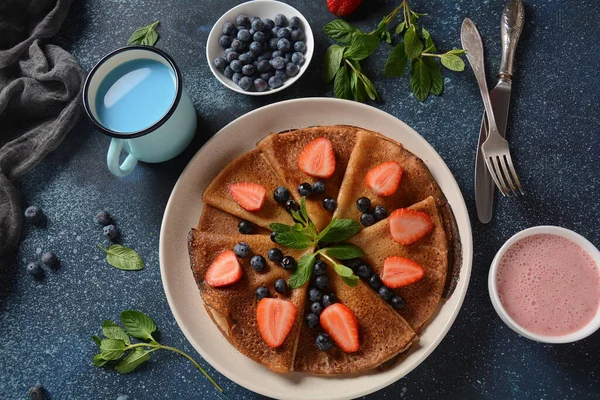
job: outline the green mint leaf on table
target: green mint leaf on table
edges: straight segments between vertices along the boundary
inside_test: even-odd
[[[152,335],[152,333],[156,331],[157,327],[153,320],[145,314],[138,311],[130,310],[126,310],[121,313],[121,322],[129,334],[130,335],[138,339],[155,341]]]
[[[329,256],[336,259],[340,260],[344,260],[356,258],[365,256],[364,251],[359,247],[355,245],[348,243],[341,243],[325,248],[319,251],[325,252]]]
[[[159,36],[155,29],[155,28],[159,23],[159,21],[156,21],[151,24],[138,29],[133,33],[128,41],[127,45],[138,44],[149,46],[153,46],[158,42]]]
[[[464,62],[458,55],[450,53],[447,53],[440,55],[441,63],[447,68],[454,71],[463,71],[465,66]]]
[[[350,79],[346,65],[342,65],[337,72],[335,76],[334,85],[334,94],[336,98],[352,100],[352,93],[350,83]]]
[[[150,359],[150,353],[157,349],[147,350],[140,348],[136,348],[127,355],[127,356],[119,361],[114,367],[117,372],[124,374],[134,371],[137,367]]]
[[[106,360],[115,360],[121,357],[125,350],[126,345],[124,341],[115,339],[107,339],[101,339],[100,349],[102,358]]]
[[[289,287],[293,289],[298,288],[305,284],[309,280],[312,273],[316,257],[315,253],[303,255],[298,262],[296,269],[290,278],[288,283]]]
[[[405,51],[408,58],[415,59],[420,56],[420,55],[423,50],[423,44],[419,37],[418,37],[415,25],[413,25],[404,33],[404,39]]]
[[[295,249],[305,249],[311,247],[313,244],[313,239],[304,232],[291,231],[291,232],[276,233],[276,237],[277,243],[283,246]]]
[[[347,22],[343,20],[337,19],[326,24],[324,28],[324,32],[332,39],[337,41],[343,44],[350,44],[353,38],[353,34],[361,31],[351,25]]]
[[[271,223],[269,226],[270,230],[278,234],[286,232],[291,232],[296,224],[293,226],[291,226],[279,223]]]
[[[423,57],[422,59],[425,64],[429,70],[430,75],[431,79],[431,83],[430,92],[435,95],[439,95],[442,93],[444,84],[443,79],[440,68],[436,61],[433,57]]]
[[[424,39],[425,37],[425,51],[428,52],[433,52],[437,51],[437,49],[433,41],[429,32],[424,28],[422,28],[422,34]]]
[[[407,24],[406,21],[403,21],[397,25],[395,29],[394,33],[398,35],[402,33],[407,28]]]
[[[101,367],[105,365],[109,360],[105,360],[102,356],[101,354],[98,354],[93,357],[93,365],[96,366]]]
[[[450,54],[461,55],[466,54],[466,51],[463,49],[456,49],[456,48],[447,52],[446,54]]]
[[[125,331],[120,327],[113,322],[108,320],[105,320],[102,325],[102,332],[107,338],[121,340],[125,342],[128,346],[130,343],[129,337]]]
[[[357,286],[359,280],[358,276],[354,275],[347,277],[342,276],[342,280],[349,286],[353,287]]]
[[[406,69],[407,58],[404,45],[405,44],[401,43],[396,45],[390,54],[388,58],[384,69],[384,73],[386,77],[394,77],[399,76],[404,74]]]
[[[360,72],[355,73],[359,76],[358,77],[362,82],[364,86],[365,90],[367,94],[371,100],[376,100],[379,96],[377,91],[375,87],[368,77]]]
[[[344,55],[347,59],[359,61],[371,55],[377,48],[380,42],[378,37],[371,35],[359,35],[353,37],[352,43]]]
[[[330,243],[334,243],[341,242],[353,236],[360,231],[361,227],[359,223],[353,220],[349,219],[336,219],[331,221],[329,229],[322,231],[325,233],[323,235],[319,235],[318,239],[323,242]]]
[[[91,338],[99,347],[101,343],[101,338],[95,335],[91,336]]]
[[[124,246],[116,244],[112,244],[107,250],[100,245],[97,245],[100,249],[107,253],[106,260],[110,265],[118,269],[125,270],[140,270],[144,268],[144,263],[138,254],[133,250]]]
[[[326,51],[323,66],[323,80],[327,83],[331,82],[334,78],[340,66],[345,48],[345,47],[334,44],[329,47]]]
[[[412,60],[411,64],[410,85],[415,97],[418,100],[422,102],[425,101],[428,96],[430,90],[431,84],[431,78],[429,70],[426,65],[421,58]]]

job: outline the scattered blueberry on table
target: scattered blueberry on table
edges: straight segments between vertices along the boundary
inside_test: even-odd
[[[29,396],[30,400],[44,400],[46,399],[46,395],[45,390],[41,385],[37,385],[32,387],[29,389]]]
[[[51,268],[57,268],[59,265],[59,260],[57,256],[52,252],[49,251],[42,254],[41,260],[43,264]]]
[[[40,207],[34,206],[29,206],[25,211],[24,213],[25,219],[28,223],[30,223],[34,225],[38,225],[42,223],[44,216],[42,211]]]

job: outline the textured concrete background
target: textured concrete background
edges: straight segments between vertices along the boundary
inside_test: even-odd
[[[205,59],[205,43],[209,30],[220,15],[238,2],[230,0],[128,0],[91,0],[74,2],[66,23],[54,42],[75,54],[85,71],[110,50],[125,44],[132,30],[157,19],[161,20],[159,47],[168,51],[178,63],[199,115],[199,131],[191,147],[175,160],[158,165],[140,164],[131,176],[117,180],[108,171],[104,162],[109,139],[96,131],[83,117],[64,143],[19,183],[24,207],[35,203],[44,209],[49,221],[46,228],[24,228],[22,245],[12,264],[0,270],[0,399],[23,399],[31,385],[41,382],[55,399],[114,399],[123,392],[137,399],[182,399],[215,398],[212,386],[184,359],[175,355],[155,353],[152,361],[135,373],[125,376],[90,365],[96,347],[88,336],[98,333],[103,318],[117,319],[121,309],[140,309],[156,319],[164,343],[184,349],[200,361],[226,390],[227,399],[258,398],[212,370],[185,340],[169,309],[161,285],[158,258],[159,231],[164,207],[179,174],[204,141],[230,121],[257,107],[281,100],[309,96],[332,96],[332,88],[319,81],[320,63],[329,41],[320,28],[333,18],[326,9],[325,0],[291,2],[309,19],[316,36],[315,56],[308,71],[295,86],[272,96],[252,98],[229,91],[212,76]],[[464,306],[448,335],[428,360],[402,380],[368,398],[376,399],[421,398],[542,398],[571,399],[598,398],[600,391],[600,333],[576,344],[547,346],[518,337],[498,319],[487,295],[487,272],[494,254],[507,238],[530,225],[553,224],[576,230],[598,246],[600,242],[600,166],[598,63],[600,59],[600,8],[595,0],[526,1],[526,25],[519,45],[509,127],[513,155],[527,196],[497,200],[493,222],[484,226],[476,220],[473,189],[474,156],[482,110],[476,82],[469,68],[463,73],[444,71],[445,93],[419,104],[408,92],[408,78],[384,79],[382,68],[390,47],[384,44],[363,66],[383,97],[376,106],[405,121],[429,141],[447,163],[462,190],[471,216],[475,248],[472,279]],[[460,21],[469,16],[478,26],[486,45],[489,83],[499,65],[499,18],[505,0],[449,1],[411,1],[416,11],[431,14],[422,21],[442,50],[459,46]],[[115,215],[126,245],[137,249],[147,264],[141,272],[122,272],[107,265],[95,244],[105,242],[93,221],[96,210],[105,208]],[[39,284],[25,274],[25,265],[51,249],[62,259],[62,268]],[[371,30],[399,1],[368,1],[351,20],[362,29]]]

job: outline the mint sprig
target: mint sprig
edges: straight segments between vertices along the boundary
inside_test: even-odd
[[[93,365],[100,367],[108,365],[113,367],[117,372],[125,374],[133,371],[139,366],[150,359],[150,353],[162,349],[172,351],[188,359],[215,387],[221,394],[224,390],[211,378],[201,366],[186,353],[176,348],[160,344],[152,334],[157,330],[157,326],[151,318],[142,312],[131,310],[121,312],[121,322],[125,330],[111,320],[105,320],[102,325],[102,331],[105,338],[95,336],[91,337],[99,347],[100,353],[93,356]],[[130,337],[143,341],[136,343],[131,342]]]

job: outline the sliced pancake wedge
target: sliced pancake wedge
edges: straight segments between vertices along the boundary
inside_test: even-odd
[[[362,248],[367,255],[361,258],[368,263],[376,274],[380,274],[386,258],[392,256],[398,256],[407,258],[419,264],[425,271],[424,277],[418,282],[393,290],[399,295],[403,297],[406,302],[406,307],[399,312],[408,322],[415,331],[419,332],[437,309],[442,297],[448,269],[448,239],[434,197],[430,197],[407,208],[424,212],[432,218],[433,228],[431,232],[413,244],[407,245],[402,245],[394,241],[390,233],[389,222],[387,218],[363,230],[347,241]]]
[[[355,206],[357,199],[364,197],[370,198],[372,207],[379,205],[385,206],[389,213],[398,208],[407,207],[432,195],[440,206],[446,202],[443,194],[423,161],[408,151],[399,143],[374,132],[362,130],[357,132],[355,148],[348,163],[338,198],[338,204],[334,217],[353,219],[359,221],[361,212]],[[366,184],[365,179],[368,171],[387,161],[394,161],[400,164],[403,170],[399,186],[394,194],[387,196],[376,195]]]
[[[317,375],[346,374],[372,370],[405,350],[418,339],[416,333],[404,319],[372,290],[361,281],[354,287],[349,286],[333,271],[333,267],[329,265],[328,270],[331,291],[336,294],[338,301],[352,310],[358,320],[360,345],[358,351],[353,353],[345,353],[335,345],[328,352],[320,351],[315,344],[315,339],[320,330],[309,328],[306,323],[302,323],[294,367],[296,371]]]
[[[242,219],[219,209],[208,204],[204,204],[198,228],[199,231],[208,232],[219,234],[225,234],[229,235],[238,233],[238,224]],[[270,231],[262,227],[253,224],[252,230],[252,234],[270,235]]]
[[[306,287],[288,291],[285,296],[274,291],[274,282],[280,278],[287,280],[291,273],[267,259],[267,268],[262,272],[255,272],[250,265],[250,257],[256,254],[266,256],[267,250],[276,246],[266,235],[219,235],[192,229],[189,234],[188,245],[192,270],[208,313],[223,334],[235,348],[248,357],[274,371],[280,373],[286,373],[292,370],[300,328],[302,324],[306,292]],[[265,343],[258,329],[257,316],[258,301],[255,297],[255,290],[261,286],[266,286],[273,297],[278,297],[292,302],[297,308],[296,320],[284,343],[279,347],[272,349]],[[207,270],[221,252],[234,249],[235,244],[242,241],[248,243],[250,250],[250,256],[241,260],[242,276],[240,280],[228,286],[213,288],[204,281]],[[286,255],[292,255],[297,261],[304,251],[282,248]]]
[[[227,165],[205,190],[203,196],[204,203],[268,229],[270,223],[277,222],[287,224],[293,223],[290,215],[283,206],[275,202],[273,198],[273,191],[283,183],[274,172],[259,150],[255,149],[242,155]],[[248,211],[238,204],[229,193],[229,185],[243,182],[248,182],[260,184],[266,188],[266,201],[260,210],[255,212]]]
[[[356,134],[360,129],[348,126],[322,126],[295,130],[278,134],[271,134],[258,143],[258,147],[266,157],[276,173],[297,201],[301,198],[297,190],[299,184],[306,182],[311,184],[318,180],[324,181],[326,189],[325,193],[307,198],[307,210],[318,230],[323,229],[331,219],[331,213],[323,208],[322,202],[325,197],[337,198],[347,165],[355,142]],[[329,139],[333,146],[336,162],[335,170],[331,178],[321,179],[312,177],[303,172],[298,165],[299,157],[307,144],[314,140],[323,137]]]

